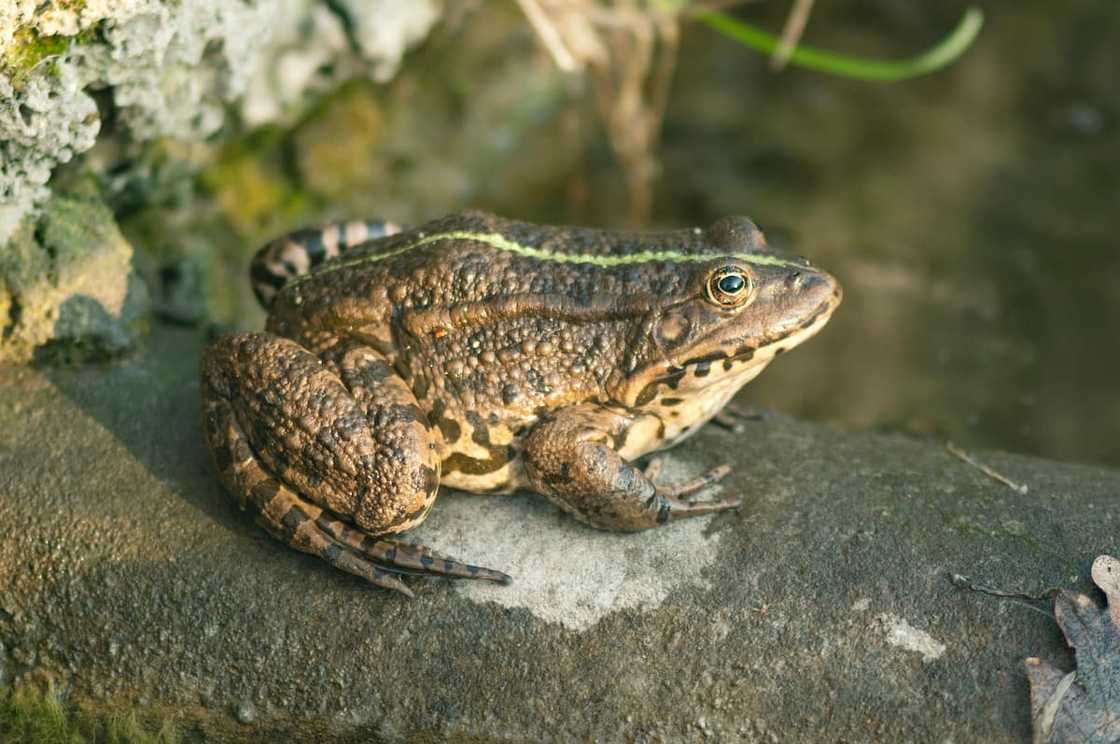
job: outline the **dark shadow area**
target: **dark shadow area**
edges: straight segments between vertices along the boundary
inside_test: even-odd
[[[43,365],[37,368],[71,402],[119,441],[133,458],[158,480],[170,486],[185,500],[227,528],[258,535],[250,521],[241,517],[222,491],[215,477],[201,431],[198,392],[198,357],[205,340],[204,330],[155,322],[148,336],[140,340],[135,350],[116,360],[80,366]],[[43,353],[56,361],[60,352],[47,347]],[[129,494],[142,503],[143,494]]]

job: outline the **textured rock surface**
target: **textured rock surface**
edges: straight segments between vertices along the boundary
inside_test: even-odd
[[[563,731],[575,740],[864,741],[1023,741],[1029,737],[1030,705],[1022,659],[1036,654],[1068,669],[1072,664],[1046,604],[994,597],[954,586],[946,575],[958,571],[987,586],[1035,592],[1054,585],[1091,590],[1087,575],[1093,558],[1115,546],[1120,474],[1115,471],[981,452],[982,460],[1031,488],[1022,496],[952,458],[937,444],[874,434],[848,434],[779,417],[752,423],[738,436],[710,427],[671,454],[675,474],[695,473],[728,458],[738,467],[724,487],[748,498],[739,512],[641,535],[606,535],[585,530],[538,498],[444,495],[422,530],[425,541],[514,574],[510,588],[417,581],[414,602],[374,590],[264,536],[217,489],[198,430],[196,367],[200,338],[192,331],[161,329],[150,351],[100,370],[0,369],[0,666],[12,678],[35,668],[48,670],[85,706],[143,705],[216,737],[268,740],[281,735],[399,740],[424,734],[524,741]]]
[[[29,361],[39,348],[50,343],[71,362],[116,355],[128,350],[145,324],[149,298],[145,287],[132,272],[132,248],[120,233],[112,215],[91,183],[85,182],[53,196],[35,219],[26,219],[0,259],[0,361],[15,362]]]
[[[254,91],[245,108],[252,124],[272,119],[345,74],[368,72],[380,80],[392,76],[406,47],[424,36],[438,15],[434,0],[411,2],[320,3],[309,0],[181,0],[175,3],[158,0],[8,0],[0,6],[0,244],[6,240],[31,205],[45,200],[51,168],[92,147],[102,123],[91,92],[104,88],[112,101],[115,119],[131,139],[141,141],[163,136],[197,140],[213,134],[223,123],[225,106]]]

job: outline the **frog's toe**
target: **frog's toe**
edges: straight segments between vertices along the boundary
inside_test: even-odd
[[[726,411],[719,411],[710,419],[710,423],[720,428],[735,434],[740,434],[746,431],[746,426],[739,416],[734,413]]]
[[[684,496],[690,495],[718,482],[728,475],[731,471],[731,466],[723,464],[691,480],[672,486],[657,487],[657,494],[667,499],[674,499]]]
[[[442,576],[450,578],[479,579],[507,585],[512,583],[512,577],[500,571],[471,564],[436,553],[425,546],[392,539],[377,539],[366,537],[362,547],[362,553],[382,566],[385,570],[405,574],[435,576]]]
[[[503,572],[467,563],[436,552],[425,546],[389,538],[376,538],[357,530],[338,520],[329,519],[325,515],[317,522],[332,538],[352,551],[377,565],[384,571],[401,574],[435,576],[485,580],[503,584],[511,584],[512,578]]]
[[[705,501],[666,499],[660,500],[659,522],[674,521],[739,508],[743,502],[737,498]]]
[[[415,594],[391,571],[365,556],[356,554],[326,529],[321,510],[307,503],[281,485],[258,516],[258,522],[268,530],[299,550],[318,556],[336,568],[364,579],[376,586],[400,592],[411,598]]]
[[[654,499],[658,510],[657,522],[661,523],[738,508],[743,503],[737,498],[698,501],[692,498],[682,499],[720,481],[731,472],[730,465],[723,464],[691,480],[672,486],[656,487]]]

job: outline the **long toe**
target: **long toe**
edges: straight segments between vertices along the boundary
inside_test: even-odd
[[[669,499],[690,495],[718,482],[727,476],[731,471],[731,466],[723,464],[702,475],[675,486],[658,487],[658,494]]]
[[[742,502],[737,498],[706,501],[683,501],[672,499],[668,499],[664,502],[668,509],[667,520],[672,521],[735,509],[741,506]]]

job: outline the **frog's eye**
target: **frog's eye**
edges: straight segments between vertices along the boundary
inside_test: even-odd
[[[753,288],[751,277],[743,268],[735,266],[729,266],[718,269],[710,276],[707,286],[707,293],[709,298],[713,303],[725,307],[735,307],[743,304],[751,297]]]

